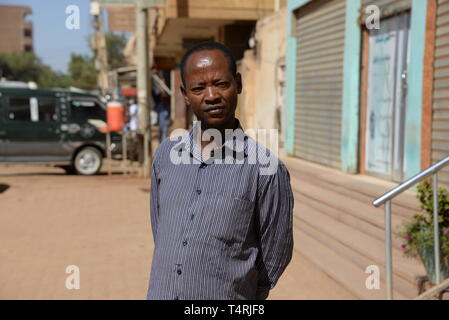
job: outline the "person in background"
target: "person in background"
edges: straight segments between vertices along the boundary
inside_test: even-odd
[[[129,99],[128,102],[129,105],[128,110],[128,115],[127,119],[128,119],[126,127],[127,128],[126,133],[127,141],[129,150],[128,151],[129,159],[134,161],[139,159],[137,129],[138,131],[138,105],[136,104],[134,99]]]
[[[157,85],[153,85],[152,93],[154,104],[154,111],[158,114],[159,136],[159,142],[163,142],[162,141],[169,136],[168,135],[169,128],[171,124],[170,101],[170,96]]]
[[[138,107],[134,100],[132,99],[130,99],[129,104],[130,104],[128,112],[129,114],[129,129],[132,133],[133,139],[136,135],[136,132],[138,128]]]

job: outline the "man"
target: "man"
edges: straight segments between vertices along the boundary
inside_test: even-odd
[[[177,139],[166,139],[157,150],[153,161],[151,187],[151,221],[155,247],[147,299],[266,299],[291,259],[293,247],[292,220],[293,199],[288,171],[283,163],[278,160],[276,169],[269,174],[264,173],[262,164],[254,158],[266,156],[268,151],[248,136],[234,135],[241,127],[235,116],[238,95],[242,89],[241,76],[236,71],[235,61],[229,49],[223,45],[215,42],[206,42],[195,46],[187,51],[181,62],[182,91],[186,103],[193,111],[199,121],[189,133]],[[213,141],[203,141],[199,137],[211,131],[206,137],[214,137]],[[182,155],[182,162],[178,161],[177,155]]]

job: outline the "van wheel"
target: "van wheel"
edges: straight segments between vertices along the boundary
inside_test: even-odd
[[[96,174],[100,170],[102,163],[102,156],[99,150],[93,147],[85,147],[78,152],[75,157],[73,162],[73,166],[78,174],[83,175],[92,175]]]

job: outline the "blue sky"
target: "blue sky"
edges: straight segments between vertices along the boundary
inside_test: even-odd
[[[33,12],[27,19],[33,22],[33,40],[35,53],[41,58],[44,63],[48,65],[54,70],[66,72],[70,57],[71,52],[82,54],[92,54],[89,47],[88,38],[92,31],[89,9],[90,0],[0,0],[0,5],[4,4],[11,5],[23,5],[31,7]],[[80,30],[68,30],[65,26],[65,22],[68,15],[65,12],[66,7],[70,5],[77,5],[80,10]]]

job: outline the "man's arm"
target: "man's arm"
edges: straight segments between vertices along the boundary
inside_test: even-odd
[[[290,177],[287,169],[283,163],[279,161],[278,169],[273,175],[267,176],[261,176],[261,187],[258,192],[258,200],[257,204],[260,247],[261,251],[258,258],[259,280],[256,299],[267,299],[269,290],[273,288],[290,261],[292,257],[293,247],[293,209],[294,201],[290,183]]]
[[[150,193],[150,210],[151,224],[154,243],[156,242],[156,236],[158,223],[159,213],[159,203],[158,198],[159,200],[158,191],[159,193],[158,187],[159,183],[158,172],[158,150],[156,150],[152,166],[151,182]]]

